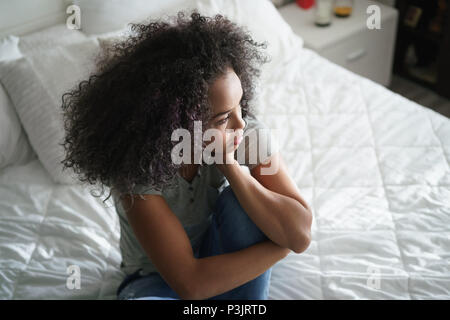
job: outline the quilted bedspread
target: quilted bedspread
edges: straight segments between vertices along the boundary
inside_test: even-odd
[[[369,80],[352,73],[328,61],[308,49],[304,50],[282,66],[263,76],[258,96],[258,117],[270,128],[277,129],[281,154],[302,195],[311,206],[314,214],[311,246],[301,254],[293,253],[273,266],[269,299],[450,299],[450,119],[404,98]],[[26,165],[8,167],[0,172],[0,299],[115,299],[115,291],[125,275],[120,272],[119,229],[118,219],[111,198],[104,204],[101,198],[94,198],[86,188],[79,185],[54,184],[36,157]],[[74,271],[78,272],[80,281],[78,287],[69,281]]]

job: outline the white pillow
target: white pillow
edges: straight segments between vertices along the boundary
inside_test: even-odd
[[[128,20],[135,22],[147,22],[156,18],[160,18],[164,19],[175,16],[178,11],[185,10],[189,13],[193,8],[197,9],[201,14],[212,17],[216,14],[221,14],[239,25],[247,28],[254,40],[261,43],[267,40],[268,46],[266,52],[272,59],[269,63],[265,64],[262,68],[263,72],[262,77],[270,76],[271,70],[287,63],[301,54],[304,42],[302,38],[295,34],[291,28],[282,17],[274,5],[270,0],[193,0],[180,0],[178,3],[174,3],[158,10],[154,9],[151,16],[140,20],[136,18]],[[108,38],[100,39],[101,44],[108,44]],[[82,3],[85,0],[77,0]],[[112,10],[112,6],[108,9]]]
[[[21,53],[25,56],[32,54],[36,54],[39,52],[53,48],[57,46],[64,46],[85,41],[88,39],[86,35],[80,31],[75,29],[73,30],[68,28],[64,22],[56,25],[45,28],[38,31],[21,36],[20,41],[18,46]]]
[[[10,35],[2,39],[0,39],[0,61],[10,60],[17,59],[17,58],[22,56],[18,46],[19,42],[19,38],[15,36]]]
[[[212,16],[219,13],[225,16],[232,21],[241,26],[247,27],[253,39],[258,42],[268,41],[267,53],[272,57],[272,61],[262,68],[269,70],[287,62],[300,54],[303,47],[303,39],[295,34],[289,25],[288,25],[270,0],[196,0],[194,4],[203,15]]]
[[[1,79],[12,100],[26,132],[34,149],[43,165],[55,182],[68,184],[79,183],[72,171],[67,170],[63,172],[61,162],[64,158],[64,149],[61,145],[65,134],[63,126],[61,104],[63,94],[83,80],[88,78],[89,74],[95,70],[95,59],[100,49],[97,39],[92,39],[83,42],[57,48],[9,62],[0,63],[0,73]]]
[[[79,6],[81,10],[81,30],[88,35],[107,33],[125,28],[128,23],[144,19],[156,14],[169,7],[177,6],[187,1],[185,0],[129,0],[125,1],[121,0],[73,0],[73,4]]]
[[[36,156],[29,143],[26,135],[17,116],[13,105],[2,84],[0,84],[0,169],[13,164],[23,164],[36,157]],[[18,48],[19,38],[11,35],[0,40],[0,61],[12,60],[20,58],[22,56]]]

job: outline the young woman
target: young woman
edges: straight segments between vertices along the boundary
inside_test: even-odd
[[[99,65],[99,71],[63,97],[63,105],[66,134],[64,145],[66,152],[65,166],[74,168],[82,180],[110,187],[119,217],[121,229],[120,247],[122,255],[121,268],[127,275],[117,290],[118,299],[267,299],[272,266],[292,251],[301,253],[309,246],[312,217],[310,208],[300,195],[295,184],[289,176],[279,153],[272,152],[270,138],[256,148],[266,148],[267,159],[260,158],[261,152],[257,149],[256,162],[252,163],[248,151],[242,164],[235,159],[240,145],[251,151],[249,139],[242,139],[242,134],[265,127],[250,110],[255,78],[261,74],[256,64],[268,62],[257,48],[266,45],[255,42],[247,32],[221,15],[206,18],[195,10],[187,17],[182,11],[177,14],[175,23],[159,21],[133,25],[133,34],[110,49]],[[201,121],[201,130],[215,129],[219,134],[222,147],[214,154],[224,161],[209,164],[195,162],[193,149],[190,162],[175,165],[170,154],[178,142],[171,139],[174,129],[185,128],[194,135],[194,121]],[[273,174],[264,174],[263,170],[275,165],[279,169]],[[206,148],[215,138],[201,145]],[[241,165],[249,166],[250,175]]]

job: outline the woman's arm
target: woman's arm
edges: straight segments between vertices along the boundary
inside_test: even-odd
[[[235,252],[197,259],[194,255],[190,241],[179,219],[172,211],[163,197],[159,195],[144,195],[145,200],[135,197],[134,206],[126,212],[128,220],[140,244],[162,277],[175,292],[183,299],[205,299],[231,290],[257,277],[278,261],[284,258],[291,250],[281,247],[268,240]],[[131,199],[128,195],[123,198],[123,207],[131,208]]]
[[[312,221],[312,214],[309,207],[302,205],[303,201],[296,191],[287,174],[285,167],[279,154],[275,154],[272,158],[271,163],[276,165],[279,172],[271,175],[261,176],[260,179],[267,187],[263,186],[256,178],[245,173],[237,161],[233,159],[229,164],[215,164],[228,180],[239,202],[250,218],[260,229],[267,237],[280,246],[288,248],[297,253],[303,252],[309,245],[311,236],[310,233]],[[251,170],[257,176],[261,175],[260,168],[267,165],[259,165],[259,168]]]
[[[190,299],[196,300],[205,299],[227,292],[248,282],[254,279],[263,273],[277,262],[287,256],[290,251],[288,248],[281,247],[269,240],[256,244],[241,250],[229,253],[197,259],[196,264],[194,282],[192,286],[193,290],[190,295]]]

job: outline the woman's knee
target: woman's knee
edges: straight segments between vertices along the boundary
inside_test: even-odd
[[[242,207],[239,202],[231,186],[227,186],[221,193],[218,198],[216,204],[216,221],[219,232],[222,247],[225,252],[230,252],[245,248],[257,243],[268,239],[264,233],[256,226]]]

